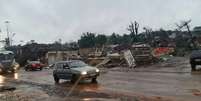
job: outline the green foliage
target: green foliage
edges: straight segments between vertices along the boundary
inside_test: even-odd
[[[90,48],[95,46],[95,34],[93,33],[86,32],[88,33],[83,33],[83,35],[82,35],[80,40],[78,40],[79,47],[82,48]]]
[[[95,35],[97,34],[93,33],[87,32],[88,33],[83,33],[83,34],[79,40],[78,39],[78,44],[80,48],[87,48],[98,47],[102,47],[102,46],[107,44],[111,45],[120,44],[125,44],[129,45],[131,44],[133,40],[131,36],[126,34],[122,35],[122,36],[118,34],[114,33],[113,32],[111,36],[107,36],[102,34]],[[144,39],[138,39],[139,41]],[[137,38],[138,38],[138,36],[134,37]]]
[[[106,44],[107,40],[107,36],[102,34],[100,34],[96,36],[95,39],[96,46],[99,47],[104,46],[102,45]]]
[[[149,43],[149,41],[147,41],[152,39],[149,37],[145,37],[145,35],[146,34],[142,33],[138,35],[137,38],[137,42],[145,43]]]
[[[111,45],[117,44],[121,44],[121,36],[117,34],[113,33],[109,38],[109,44],[113,44]]]
[[[132,40],[133,39],[129,36],[131,35],[124,34],[121,39],[121,44],[131,44]]]

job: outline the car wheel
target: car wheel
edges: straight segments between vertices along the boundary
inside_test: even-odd
[[[41,66],[40,70],[41,72],[43,68]]]
[[[75,83],[78,79],[76,75],[73,75],[71,79],[71,83]]]
[[[11,70],[12,73],[16,73],[16,70],[14,69]]]
[[[196,71],[196,65],[195,64],[191,64],[191,71]]]
[[[93,78],[92,78],[91,82],[93,83],[97,83],[97,77]]]
[[[59,83],[59,78],[55,75],[54,74],[54,79],[55,83]]]
[[[26,66],[25,69],[25,71],[28,71],[29,70]]]

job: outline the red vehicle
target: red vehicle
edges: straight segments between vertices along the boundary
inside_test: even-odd
[[[43,69],[43,65],[38,61],[29,61],[27,65],[26,64],[25,68],[26,71],[33,70],[42,70]]]

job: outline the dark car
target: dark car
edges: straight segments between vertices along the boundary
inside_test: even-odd
[[[196,71],[196,65],[201,65],[201,50],[195,50],[191,53],[190,58],[191,69],[192,68],[191,70],[193,71]]]
[[[56,83],[58,83],[60,79],[72,80],[70,81],[73,83],[77,81],[77,80],[86,79],[91,79],[93,83],[94,82],[98,82],[96,80],[99,75],[99,69],[95,67],[90,66],[83,62],[84,61],[76,60],[72,60],[70,61],[65,61],[57,62],[55,65],[53,72],[53,76]]]
[[[29,61],[27,65],[26,64],[25,68],[26,71],[33,70],[42,70],[43,69],[43,65],[38,61]]]
[[[19,68],[20,67],[18,63],[15,62],[14,53],[12,51],[8,51],[3,49],[0,49],[0,73],[13,72],[13,73],[17,71]]]

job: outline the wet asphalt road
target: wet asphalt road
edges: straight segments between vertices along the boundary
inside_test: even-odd
[[[107,72],[102,73],[98,80],[98,84],[93,84],[89,81],[82,81],[77,85],[73,91],[72,96],[77,96],[76,93],[74,95],[73,93],[78,91],[82,100],[89,100],[93,101],[93,98],[98,98],[101,100],[110,100],[114,101],[119,100],[117,95],[134,96],[140,97],[143,96],[149,97],[153,101],[201,101],[201,72],[197,72],[191,73],[189,64],[187,58],[173,58],[165,63],[161,63],[154,65],[144,66],[140,68],[133,69],[123,68],[124,67],[106,70]],[[28,72],[21,70],[17,73],[11,76],[5,75],[7,76],[0,76],[0,85],[4,85],[8,83],[17,87],[17,92],[20,92],[24,94],[30,95],[29,92],[36,92],[31,95],[37,96],[41,96],[41,99],[36,100],[46,99],[56,100],[62,100],[56,93],[61,91],[58,91],[54,94],[49,93],[52,89],[56,89],[57,87],[63,91],[63,93],[68,94],[69,89],[71,89],[73,85],[70,82],[62,80],[59,84],[55,84],[52,75],[52,69],[45,69],[42,71],[32,71]],[[14,78],[18,82],[12,83],[12,82]],[[63,98],[68,95],[63,94]],[[54,99],[50,98],[54,95]],[[40,85],[45,87],[40,88]],[[33,90],[33,88],[37,89],[39,90]]]

